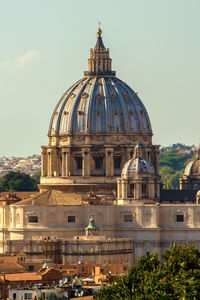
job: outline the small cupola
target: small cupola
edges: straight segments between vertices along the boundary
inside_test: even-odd
[[[94,217],[92,214],[91,217],[90,217],[88,226],[85,228],[86,232],[86,236],[96,236],[98,231],[98,228],[95,223]]]
[[[128,204],[132,202],[132,200],[145,200],[149,201],[149,200],[154,202],[159,200],[160,194],[160,177],[156,176],[155,171],[153,165],[149,161],[142,157],[142,147],[138,144],[135,148],[133,158],[128,161],[124,166],[122,170],[121,177],[117,180],[118,192],[118,204]]]

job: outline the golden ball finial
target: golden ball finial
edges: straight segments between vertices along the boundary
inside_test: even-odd
[[[100,36],[102,33],[102,31],[99,27],[97,30],[97,34]]]

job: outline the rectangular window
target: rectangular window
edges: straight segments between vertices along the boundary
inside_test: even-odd
[[[82,157],[77,157],[76,160],[77,165],[77,169],[81,170],[82,168]]]
[[[102,169],[103,167],[103,158],[102,157],[100,158],[96,158],[95,161],[95,168],[98,169]]]
[[[29,265],[29,269],[28,267],[29,271],[29,272],[33,272],[34,270],[34,266],[33,265]]]
[[[94,263],[94,256],[92,256],[94,255],[90,256],[90,262],[93,263]]]
[[[32,293],[25,293],[24,295],[24,299],[32,299]]]
[[[119,158],[114,158],[114,169],[120,169],[121,167],[121,157],[117,157]]]
[[[184,215],[176,215],[176,221],[179,222],[184,222]]]
[[[68,216],[68,222],[75,222],[75,216]]]
[[[147,195],[147,184],[143,183],[142,184],[142,197],[146,197]]]
[[[132,222],[133,220],[133,215],[124,215],[124,222]]]
[[[38,216],[29,216],[29,223],[38,223]]]

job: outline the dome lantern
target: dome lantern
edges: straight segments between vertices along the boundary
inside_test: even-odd
[[[109,55],[109,49],[105,47],[102,38],[102,31],[100,27],[99,27],[97,31],[97,41],[95,47],[92,49],[90,49],[90,57],[88,60],[88,71],[85,71],[84,74],[86,76],[104,76],[115,77],[116,73],[115,71],[112,71],[112,60]]]

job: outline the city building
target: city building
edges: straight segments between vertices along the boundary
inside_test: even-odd
[[[8,254],[17,254],[23,252],[29,257],[53,259],[58,263],[71,264],[86,263],[123,264],[131,265],[136,258],[150,252],[163,253],[164,249],[171,247],[175,241],[192,244],[200,248],[200,206],[194,202],[196,195],[193,190],[167,191],[166,193],[160,190],[159,161],[159,145],[152,145],[152,132],[150,120],[144,105],[135,91],[124,82],[117,78],[115,73],[112,69],[112,61],[108,50],[103,44],[101,28],[97,32],[97,41],[95,47],[90,50],[90,56],[88,62],[88,71],[84,72],[84,77],[72,85],[63,95],[56,106],[50,121],[47,146],[42,146],[42,160],[41,181],[39,186],[40,192],[26,199],[0,206],[0,252]],[[186,171],[185,176],[189,174],[199,176],[200,170],[195,168],[196,161],[192,168],[196,171]]]

